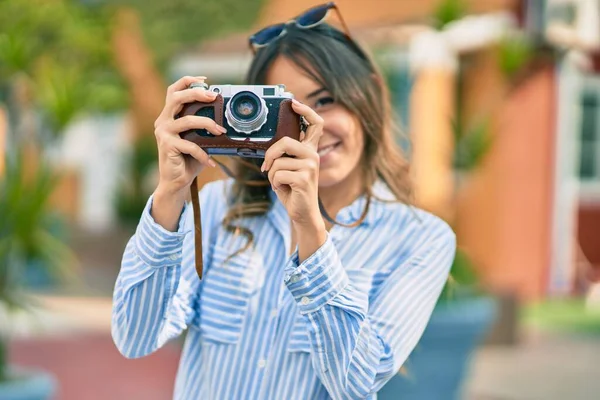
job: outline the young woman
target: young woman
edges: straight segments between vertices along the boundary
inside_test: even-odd
[[[293,107],[309,124],[300,142],[286,137],[269,148],[263,163],[240,162],[237,178],[207,184],[200,192],[205,273],[200,281],[194,268],[193,214],[185,198],[193,179],[203,167],[214,167],[214,163],[197,145],[180,139],[177,133],[193,128],[205,128],[217,136],[225,130],[210,119],[199,117],[174,118],[184,104],[193,101],[211,102],[215,97],[203,89],[186,90],[190,84],[205,78],[184,77],[169,87],[164,110],[155,123],[159,154],[160,180],[125,251],[114,294],[112,335],[122,355],[133,358],[148,355],[188,329],[173,395],[178,399],[373,399],[377,391],[397,372],[418,342],[448,276],[455,249],[455,235],[443,221],[410,205],[410,187],[407,164],[393,138],[390,106],[382,76],[359,46],[347,35],[323,22],[328,12],[336,6],[329,4],[310,10],[289,23],[267,28],[250,38],[256,53],[248,75],[249,84],[284,84],[296,97]],[[332,224],[320,212],[319,201],[338,224]],[[266,182],[263,186],[248,186],[248,180]]]

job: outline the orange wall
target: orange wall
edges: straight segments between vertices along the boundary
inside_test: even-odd
[[[454,141],[452,129],[452,123],[455,107],[455,75],[454,71],[437,68],[428,68],[420,71],[416,77],[410,98],[410,111],[412,150],[411,174],[415,187],[415,200],[419,207],[431,212],[446,220],[454,218],[452,204],[453,190],[454,184],[452,166],[452,161],[454,150]]]
[[[407,21],[422,21],[429,16],[434,7],[438,4],[440,0],[337,0],[336,3],[342,12],[346,22],[352,26],[375,25]],[[325,3],[323,0],[299,0],[295,1],[283,0],[270,0],[264,5],[261,15],[256,25],[262,26],[288,20],[308,8]],[[469,10],[473,12],[484,12],[510,8],[517,4],[518,0],[468,0]]]
[[[70,222],[74,224],[77,223],[81,206],[80,201],[82,190],[82,180],[79,171],[75,168],[63,168],[58,171],[60,175],[57,185],[49,199],[50,206],[52,210],[58,212]]]
[[[480,267],[484,280],[495,290],[516,292],[522,299],[538,299],[544,294],[549,264],[553,177],[553,157],[555,102],[555,77],[552,67],[546,67],[511,91],[498,110],[495,125],[495,143],[480,169],[469,178],[458,198],[458,212],[457,231],[460,242]]]

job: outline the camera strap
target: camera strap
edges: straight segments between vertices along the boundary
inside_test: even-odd
[[[197,181],[197,177],[194,177],[190,187],[190,193],[194,218],[194,237],[195,259],[195,267],[198,277],[202,280],[203,272],[203,260],[202,239],[201,216],[201,211],[199,197],[199,190]],[[225,174],[234,179],[238,179],[228,166],[214,158],[211,159],[217,164],[218,164]],[[254,181],[247,181],[246,184],[254,186],[265,185],[269,183]]]
[[[190,192],[193,212],[194,224],[195,268],[198,276],[202,281],[203,271],[202,231],[201,222],[201,213],[197,177],[194,177],[190,187]],[[365,207],[359,219],[349,224],[340,223],[330,216],[327,212],[321,200],[320,196],[318,196],[318,204],[322,217],[333,225],[338,225],[349,228],[355,227],[361,224],[366,217],[369,209],[371,199],[371,195],[367,193],[367,199]],[[237,179],[231,169],[221,162],[213,158],[213,159],[230,178]],[[261,186],[265,185],[265,181],[248,181],[244,183],[253,186]]]
[[[193,208],[194,228],[194,236],[195,258],[195,268],[198,276],[202,281],[203,271],[202,239],[201,217],[197,177],[194,177],[190,187],[192,207]]]

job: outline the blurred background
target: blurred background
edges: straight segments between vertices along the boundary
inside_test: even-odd
[[[600,0],[338,0],[338,5],[354,37],[371,51],[386,78],[396,112],[406,137],[398,139],[411,159],[418,205],[444,218],[456,230],[459,247],[452,274],[421,342],[400,372],[381,392],[379,399],[600,399]],[[152,124],[162,108],[167,85],[184,75],[206,75],[211,83],[242,83],[251,58],[246,38],[261,26],[290,19],[321,0],[170,0],[2,0],[0,8],[0,399],[12,399],[11,393],[42,392],[34,399],[170,399],[182,342],[174,341],[153,355],[139,360],[126,360],[115,349],[110,334],[111,294],[126,242],[133,233],[143,207],[156,185],[156,149]],[[217,171],[202,172],[201,183],[225,177]]]

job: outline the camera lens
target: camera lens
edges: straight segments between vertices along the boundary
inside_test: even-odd
[[[260,106],[257,104],[256,100],[250,96],[246,95],[236,98],[232,99],[232,108],[234,116],[239,119],[244,120],[250,120],[254,118]]]
[[[254,93],[249,91],[243,91],[234,95],[227,104],[225,114],[227,121],[236,131],[248,134],[259,129],[266,122],[268,109],[263,99],[258,96]]]

